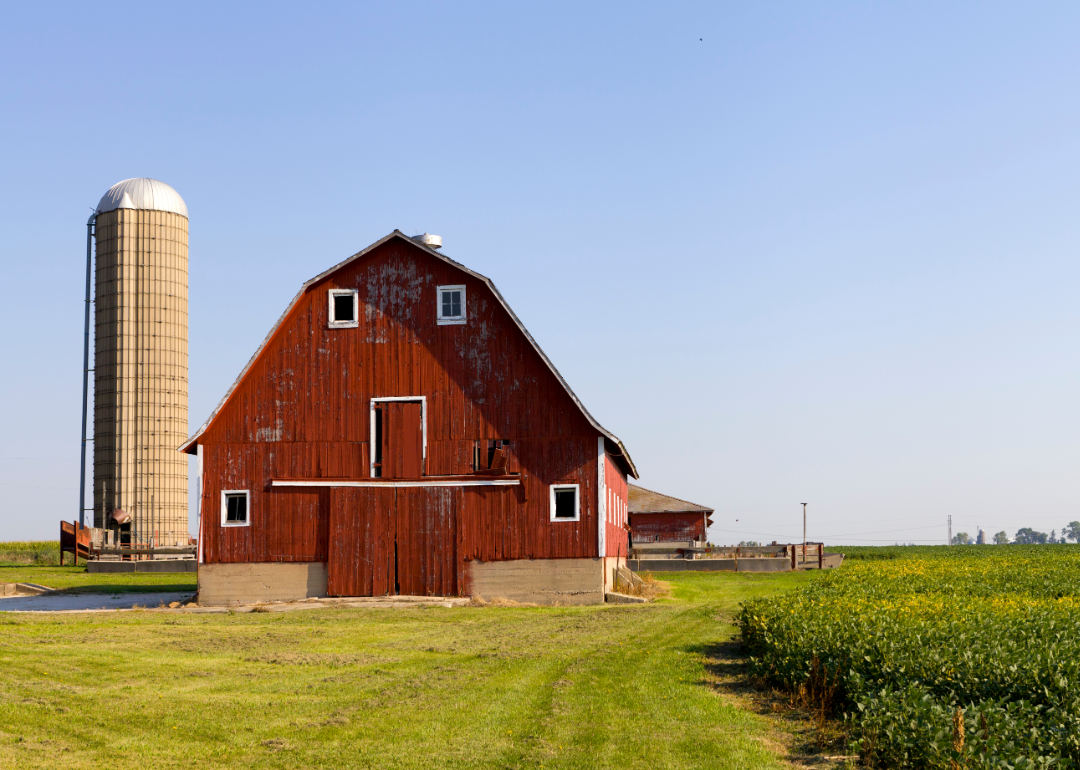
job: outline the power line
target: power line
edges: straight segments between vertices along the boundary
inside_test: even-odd
[[[901,517],[890,519],[874,519],[875,523],[886,523],[896,521],[904,521],[908,522],[921,521],[940,521],[940,515],[921,517]],[[769,527],[778,523],[770,520],[763,521],[754,520]],[[744,516],[747,518],[753,518],[753,513],[747,513],[743,514],[724,514],[725,516],[732,515]]]
[[[14,484],[0,482],[0,486],[21,488],[40,489],[70,490],[78,488],[70,487],[47,486]]]
[[[868,538],[867,535],[888,534],[916,531],[924,531],[933,527],[924,526],[889,530],[879,530],[850,533],[824,533],[818,536],[823,540],[835,541],[841,538],[848,538],[864,542],[892,542],[896,538]],[[729,530],[711,526],[709,531],[780,540],[792,537],[791,535],[778,535],[774,532],[763,530],[752,531],[738,530]],[[938,538],[924,540],[924,542],[935,543],[939,542]]]
[[[854,538],[853,540],[857,543],[897,543],[896,538],[882,539],[876,539]],[[940,538],[936,538],[928,540],[918,539],[911,539],[907,542],[912,543],[940,544]],[[836,545],[843,545],[847,543],[833,544]],[[898,543],[900,545],[904,545],[906,543]]]
[[[879,530],[865,531],[853,533],[827,534],[824,536],[833,537],[842,537],[877,534],[885,534],[897,532],[918,531],[930,528],[922,525],[922,527],[917,527],[888,530]],[[764,530],[754,531],[745,531],[729,530],[718,528],[712,525],[711,530],[739,534],[763,535]]]
[[[923,530],[927,529],[928,527],[923,526],[921,527],[916,527],[891,530],[879,530],[863,532],[850,533],[833,535],[828,535],[831,537],[843,537],[876,534],[885,534],[890,533]]]

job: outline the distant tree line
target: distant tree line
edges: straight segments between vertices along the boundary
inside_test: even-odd
[[[1063,528],[1059,537],[1054,529],[1049,535],[1030,528],[1021,528],[1011,541],[1006,531],[1001,531],[995,534],[993,538],[994,544],[1003,545],[1012,543],[1017,544],[1064,544],[1068,542],[1080,543],[1080,521],[1073,521]],[[953,537],[952,541],[953,545],[970,545],[975,541],[968,533],[960,532]]]

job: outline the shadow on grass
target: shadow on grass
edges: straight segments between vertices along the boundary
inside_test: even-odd
[[[736,639],[707,644],[690,645],[683,648],[686,652],[704,657],[706,674],[700,684],[735,701],[742,708],[773,720],[778,742],[786,744],[791,760],[801,766],[828,768],[849,766],[853,757],[846,756],[847,735],[842,723],[835,720],[823,720],[816,712],[796,706],[792,696],[769,686],[752,675],[748,653],[741,641]]]

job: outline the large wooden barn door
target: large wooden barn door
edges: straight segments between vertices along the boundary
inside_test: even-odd
[[[458,594],[457,575],[457,516],[462,506],[464,497],[462,488],[444,487],[440,488],[398,488],[397,493],[396,518],[397,525],[398,581],[399,593],[405,595],[445,596]]]
[[[461,488],[332,488],[330,498],[330,533],[328,575],[328,594],[334,596],[428,595],[441,596],[457,594],[457,516],[464,499]]]
[[[385,402],[381,404],[382,414],[381,461],[382,477],[392,479],[419,479],[423,474],[423,425],[422,404],[418,400],[404,402]]]
[[[328,594],[332,596],[377,596],[395,592],[396,573],[394,518],[394,488],[332,488],[330,498],[328,580]]]

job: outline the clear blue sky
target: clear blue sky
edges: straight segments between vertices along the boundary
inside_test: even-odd
[[[0,265],[4,285],[0,312],[0,540],[56,537],[58,519],[76,517],[85,221],[104,190],[123,178],[148,175],[175,186],[190,207],[190,422],[200,426],[302,282],[394,229],[442,234],[448,255],[491,277],[598,420],[626,441],[647,487],[716,507],[713,542],[801,538],[801,501],[810,502],[810,538],[838,542],[944,542],[947,514],[957,530],[1057,529],[1080,516],[1080,194],[1079,7],[1074,4],[909,3],[637,4],[515,4],[14,4],[0,26]]]

